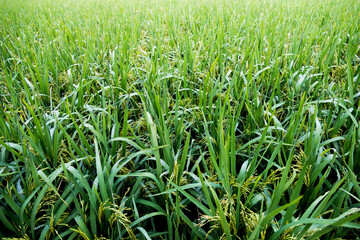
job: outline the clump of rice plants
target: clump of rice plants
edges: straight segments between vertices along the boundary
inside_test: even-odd
[[[10,239],[242,239],[360,239],[360,84],[360,4],[354,0],[201,0],[197,1],[183,0],[58,0],[0,0],[0,237]]]

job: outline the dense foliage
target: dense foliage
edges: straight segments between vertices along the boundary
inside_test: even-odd
[[[360,234],[360,109],[360,3],[355,0],[170,0],[0,0],[0,237],[34,239],[118,239],[123,238],[154,239],[360,239]]]

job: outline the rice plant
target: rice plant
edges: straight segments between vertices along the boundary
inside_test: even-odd
[[[224,239],[360,239],[360,4],[354,0],[140,0],[129,1],[123,0],[0,0],[0,237],[6,239]]]

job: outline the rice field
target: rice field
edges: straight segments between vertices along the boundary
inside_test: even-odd
[[[123,239],[214,239],[268,240],[288,239],[360,239],[360,2],[352,0],[113,0],[0,0],[0,239],[84,239],[88,240]]]

